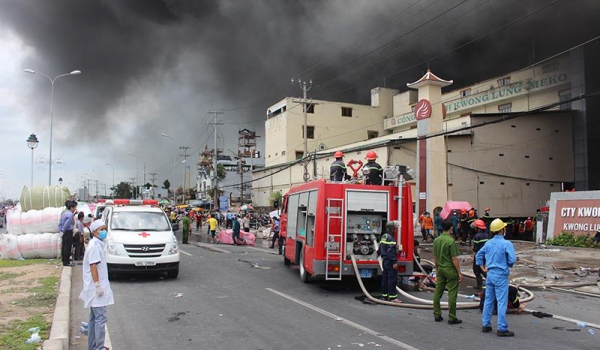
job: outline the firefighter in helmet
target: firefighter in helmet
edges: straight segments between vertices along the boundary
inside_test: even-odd
[[[395,225],[393,221],[388,221],[385,226],[385,231],[381,238],[380,245],[376,254],[382,258],[382,265],[383,269],[382,274],[382,299],[398,303],[402,302],[397,299],[397,293],[396,288],[398,280],[397,265],[397,251],[396,242],[393,235]]]
[[[331,164],[330,169],[330,181],[339,181],[348,180],[351,178],[347,173],[346,165],[343,160],[343,156],[344,156],[342,151],[337,151],[334,155],[336,160]]]
[[[369,151],[365,158],[368,162],[363,166],[363,173],[366,177],[365,184],[370,185],[381,185],[383,178],[383,168],[376,162],[377,156],[376,152],[372,151]]]
[[[480,219],[476,219],[473,224],[477,230],[476,234],[473,238],[473,271],[476,277],[477,284],[475,288],[479,290],[483,289],[483,277],[486,277],[486,273],[482,270],[480,266],[476,264],[475,258],[477,253],[485,244],[489,239],[489,235],[488,230],[484,221]]]
[[[485,207],[483,216],[482,217],[482,218],[485,223],[488,230],[491,223],[492,219],[490,213],[490,209],[489,207]]]

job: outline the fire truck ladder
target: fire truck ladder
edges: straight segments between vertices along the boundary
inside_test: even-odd
[[[343,240],[343,199],[337,199],[327,198],[327,222],[326,253],[325,280],[341,280],[342,276],[343,244],[346,244]],[[339,268],[337,272],[329,269],[330,262],[337,262]],[[339,228],[335,225],[339,223]]]

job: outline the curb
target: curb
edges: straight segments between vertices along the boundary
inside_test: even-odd
[[[50,336],[48,340],[44,341],[43,346],[43,350],[61,350],[69,348],[70,316],[71,279],[72,273],[72,267],[63,267],[57,299],[50,331]]]

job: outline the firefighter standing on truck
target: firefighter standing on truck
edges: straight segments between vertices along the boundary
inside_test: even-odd
[[[383,180],[383,168],[376,162],[377,156],[376,152],[370,150],[364,158],[369,161],[363,166],[363,175],[364,173],[366,178],[365,180],[365,184],[370,185],[381,185]]]
[[[350,180],[351,177],[347,174],[347,169],[345,164],[343,160],[343,152],[337,151],[334,155],[336,160],[331,164],[330,169],[330,181],[339,181]]]
[[[402,303],[397,298],[397,293],[396,288],[398,280],[397,267],[397,253],[396,242],[393,236],[395,225],[393,221],[387,221],[385,228],[385,232],[382,236],[377,254],[377,255],[382,257],[382,265],[383,269],[382,274],[382,299],[392,301],[390,302]]]

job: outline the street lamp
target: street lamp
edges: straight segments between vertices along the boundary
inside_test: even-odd
[[[60,186],[62,186],[63,180],[61,176],[58,180]]]
[[[112,167],[112,175],[113,179],[112,183],[113,191],[116,191],[115,186],[115,182],[114,169],[114,165],[106,163],[108,164],[105,165]],[[113,199],[114,199],[114,192],[111,191]]]
[[[138,171],[138,156],[135,154],[129,153],[127,154],[136,158],[136,186],[140,185],[139,184]],[[136,189],[136,199],[139,194],[137,188]]]
[[[173,184],[174,187],[175,180],[176,162],[176,142],[174,138],[164,133],[162,133],[161,136],[167,138],[171,139],[173,142],[175,147],[173,153],[173,176],[172,178],[174,183]],[[175,198],[175,193],[174,196]]]
[[[49,163],[49,181],[48,185],[51,186],[52,162],[52,152],[53,130],[53,99],[54,83],[58,78],[66,76],[82,74],[80,70],[75,70],[69,73],[59,75],[54,78],[49,77],[49,76],[42,73],[36,72],[31,69],[25,69],[24,71],[31,74],[35,74],[43,76],[49,79],[51,83],[51,90],[50,119],[51,117],[50,124],[50,140]]]
[[[34,149],[38,146],[39,142],[35,134],[32,133],[26,141],[28,146],[31,150],[31,179],[30,186],[33,187],[33,174],[34,154]]]

